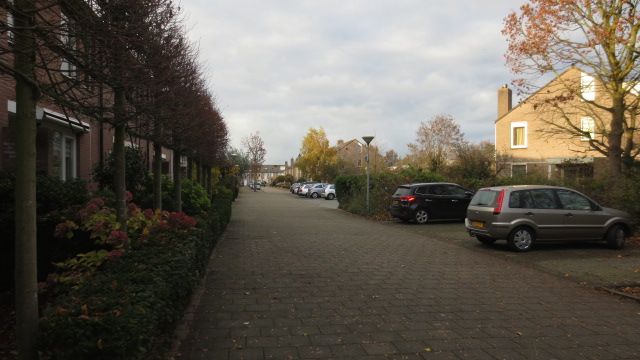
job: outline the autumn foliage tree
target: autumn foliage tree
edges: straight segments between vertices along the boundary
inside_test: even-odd
[[[637,142],[638,88],[640,77],[638,38],[640,26],[639,0],[530,0],[517,11],[510,13],[505,19],[503,33],[507,37],[508,47],[505,57],[510,68],[519,78],[513,82],[523,94],[531,94],[537,91],[540,78],[549,75],[558,76],[571,67],[576,67],[593,77],[599,96],[584,96],[584,86],[576,86],[574,82],[559,82],[563,89],[551,98],[547,98],[546,104],[554,107],[562,113],[551,125],[559,131],[581,136],[588,136],[582,128],[571,121],[571,115],[563,111],[563,103],[578,101],[585,105],[581,108],[603,125],[597,130],[604,135],[602,139],[590,139],[591,147],[608,158],[610,175],[615,179],[621,174],[622,169],[628,169],[640,152]]]
[[[316,129],[311,127],[302,141],[302,146],[300,152],[300,157],[296,164],[303,173],[315,180],[329,180],[336,176],[337,166],[338,160],[335,148],[331,147],[325,133],[323,128]]]

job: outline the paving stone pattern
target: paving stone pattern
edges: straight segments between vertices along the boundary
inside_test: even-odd
[[[640,359],[640,304],[583,287],[524,266],[439,241],[396,227],[374,222],[324,206],[323,201],[298,198],[286,192],[268,188],[260,192],[242,192],[234,207],[233,217],[226,234],[211,258],[204,287],[187,334],[180,347],[178,357],[188,359]]]

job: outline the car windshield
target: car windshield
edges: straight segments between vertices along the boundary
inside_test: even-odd
[[[411,188],[405,187],[398,187],[393,196],[396,197],[408,195],[412,194],[411,193]]]
[[[477,192],[471,200],[470,205],[479,206],[495,207],[495,202],[499,191],[490,190],[486,189],[482,189]]]

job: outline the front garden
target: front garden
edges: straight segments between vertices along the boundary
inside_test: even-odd
[[[138,182],[130,185],[136,192],[128,192],[126,224],[117,221],[113,193],[107,189],[88,192],[86,183],[79,180],[65,182],[49,177],[39,177],[38,182],[38,271],[40,294],[40,335],[38,344],[41,357],[46,359],[121,358],[161,358],[168,347],[176,322],[182,315],[192,292],[203,274],[211,251],[230,219],[232,202],[238,194],[235,177],[211,177],[211,183],[203,184],[192,176],[182,181],[182,212],[174,211],[173,184],[168,178],[163,179],[163,210],[148,208],[152,192],[152,182],[144,171]],[[13,286],[13,206],[3,206],[0,213],[2,275],[0,281],[4,309],[12,309],[14,305],[7,305]],[[14,320],[10,313],[3,315],[2,335],[9,335],[0,344],[0,357],[11,359],[14,355],[10,324]],[[3,204],[11,204],[13,200],[14,177],[4,173],[0,178],[0,198]]]

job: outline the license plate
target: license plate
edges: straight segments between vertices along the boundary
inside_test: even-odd
[[[484,222],[478,221],[472,221],[471,224],[472,227],[479,228],[484,228],[485,225]]]
[[[394,200],[393,203],[393,205],[398,205],[399,204],[399,200]]]

